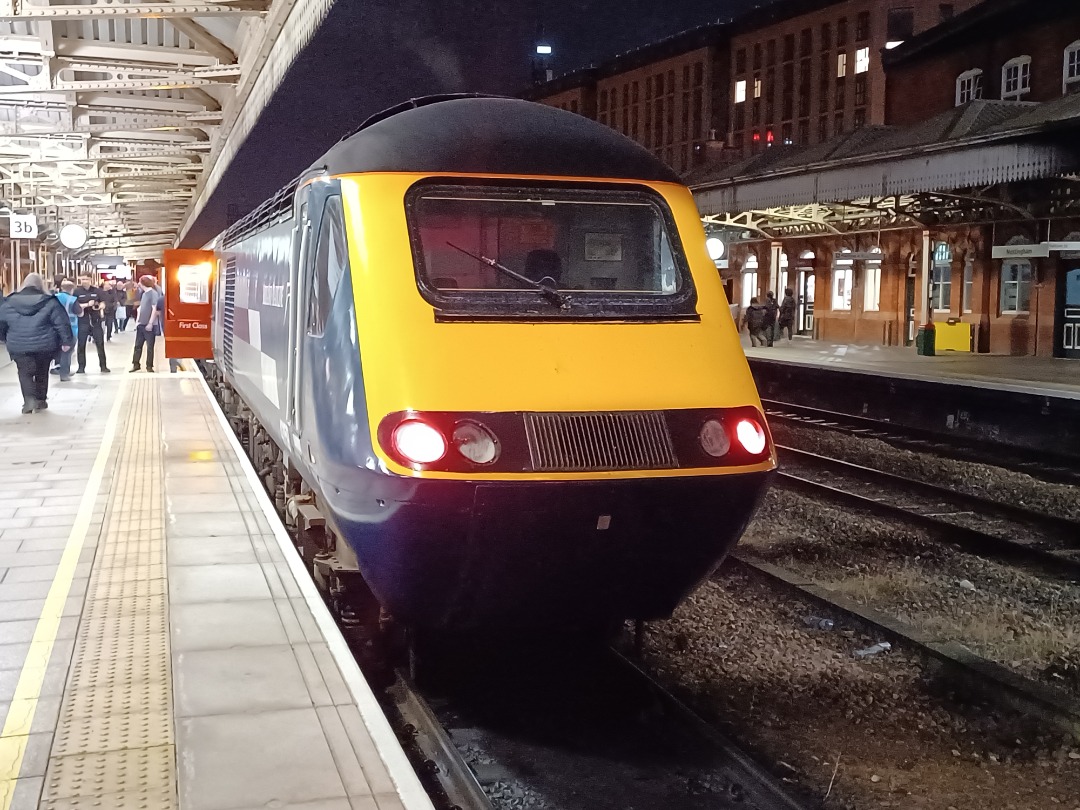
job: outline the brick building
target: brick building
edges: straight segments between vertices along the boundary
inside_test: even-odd
[[[717,71],[728,62],[728,26],[711,24],[618,56],[598,67],[572,73],[532,89],[523,96],[554,106],[580,113],[610,126],[639,142],[678,171],[686,171],[706,158],[708,141],[716,142],[727,129],[727,84],[726,75],[717,76]]]
[[[1037,2],[987,0],[986,3],[883,55],[888,74],[886,123],[901,125],[912,124],[973,100],[988,99],[1027,102],[1046,102],[1080,89],[1080,4],[1073,0],[1045,0]]]
[[[880,52],[977,4],[980,0],[957,0],[948,4],[932,0],[781,0],[733,21],[699,28],[621,55],[598,67],[569,74],[531,89],[524,96],[597,119],[643,144],[680,173],[706,163],[733,160],[777,144],[814,144],[866,125],[885,121],[885,84]]]
[[[986,0],[983,4],[905,43],[885,56],[889,105],[901,125],[871,126],[810,147],[774,147],[733,165],[703,168],[690,178],[700,207],[715,234],[726,241],[729,264],[722,272],[736,304],[789,285],[797,290],[801,332],[820,339],[867,344],[904,345],[927,320],[971,333],[976,352],[1080,358],[1080,193],[1073,178],[1080,169],[1080,152],[1074,147],[1080,130],[1080,93],[1075,92],[1080,58],[1080,6],[1072,0],[1050,0],[1036,6],[1024,0]],[[957,103],[959,88],[974,69],[992,77],[996,92]]]
[[[885,120],[885,81],[881,53],[977,4],[980,0],[962,0],[946,3],[930,0],[795,0],[767,6],[737,21],[733,27],[729,75],[732,82],[729,145],[738,154],[752,153],[778,143],[803,145],[821,143],[837,135]]]

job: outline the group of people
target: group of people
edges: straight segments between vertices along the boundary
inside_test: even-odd
[[[763,346],[773,346],[775,340],[781,339],[786,329],[788,340],[792,340],[796,308],[796,302],[793,290],[787,287],[782,303],[777,303],[775,294],[771,291],[767,292],[765,304],[761,304],[758,297],[752,297],[749,305],[743,314],[743,326],[749,334],[752,347]]]
[[[155,340],[164,319],[164,295],[153,276],[143,276],[137,285],[131,282],[123,287],[110,280],[102,287],[95,286],[89,276],[80,276],[77,283],[65,278],[58,279],[57,289],[49,292],[41,274],[31,273],[24,280],[19,290],[0,300],[0,342],[6,343],[8,353],[16,364],[23,398],[22,413],[46,411],[50,373],[57,374],[62,382],[70,381],[72,354],[77,358],[76,374],[86,373],[86,343],[93,341],[101,373],[111,372],[106,363],[105,343],[111,340],[114,331],[124,331],[127,321],[134,317],[136,324],[136,337],[131,371],[141,371],[142,353],[146,349],[146,370],[153,373]]]

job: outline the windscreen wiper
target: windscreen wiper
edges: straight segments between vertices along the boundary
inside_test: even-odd
[[[446,242],[449,246],[480,262],[489,266],[526,285],[542,292],[546,298],[561,309],[567,311],[570,307],[570,299],[556,290],[553,278],[551,284],[543,283],[547,278],[535,281],[503,265],[494,259],[478,254],[474,254],[452,243]]]

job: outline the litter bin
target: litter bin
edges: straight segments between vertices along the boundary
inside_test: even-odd
[[[936,352],[936,329],[934,323],[930,322],[919,328],[916,337],[916,349],[917,355],[926,356],[935,356]]]

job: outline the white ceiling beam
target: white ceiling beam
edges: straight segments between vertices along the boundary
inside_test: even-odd
[[[247,16],[264,14],[269,6],[269,0],[220,0],[214,2],[154,3],[140,2],[118,3],[108,0],[91,0],[87,4],[59,3],[51,5],[37,4],[23,0],[0,0],[0,20],[65,19],[74,19],[100,17],[113,18],[163,18],[182,17]]]
[[[207,53],[212,55],[220,62],[224,64],[235,64],[237,59],[236,53],[220,40],[214,36],[201,25],[193,20],[181,17],[173,17],[168,20],[170,25],[183,34],[197,46]]]
[[[56,55],[75,60],[111,60],[123,63],[139,63],[164,64],[182,67],[212,66],[221,61],[219,57],[203,50],[185,49],[171,47],[153,46],[68,38],[57,38],[55,42]]]

